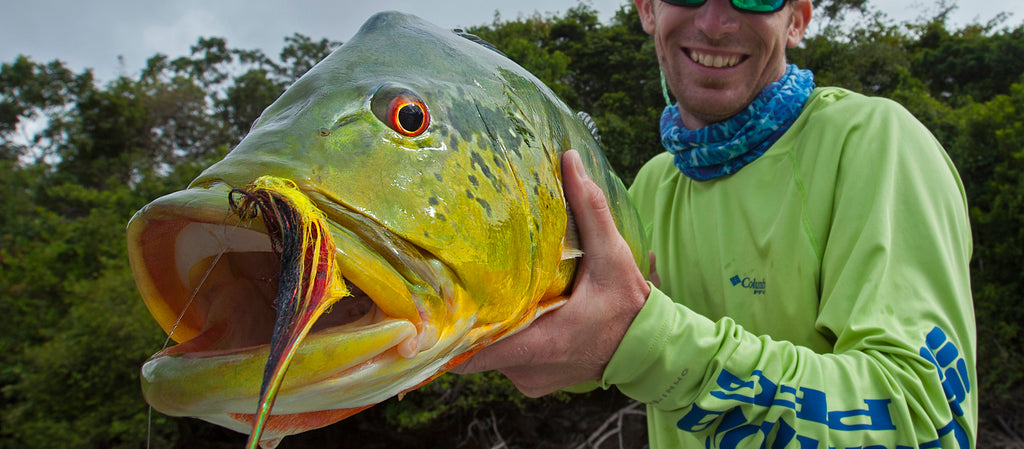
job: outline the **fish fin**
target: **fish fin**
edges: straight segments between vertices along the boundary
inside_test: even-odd
[[[537,308],[535,318],[543,315],[562,306],[569,300],[569,296],[558,296],[539,302]]]
[[[369,408],[374,404],[364,406],[345,409],[335,409],[277,415],[271,415],[265,426],[265,431],[277,435],[291,435],[325,427],[350,417]],[[249,413],[227,413],[228,417],[244,426],[252,427],[257,415]],[[274,437],[263,438],[259,443],[262,448],[266,443],[275,441],[279,443],[284,437]]]
[[[504,53],[495,46],[489,42],[480,37],[470,33],[460,28],[451,30],[456,34],[471,41],[481,45],[503,56],[508,57]]]
[[[565,234],[562,247],[563,249],[561,260],[565,260],[582,257],[583,253],[582,247],[574,217],[571,210],[567,204],[566,211],[567,218]]]
[[[584,124],[588,129],[596,141],[599,143],[601,142],[600,134],[597,126],[595,122],[591,116],[587,113],[582,111],[578,111],[576,115]]]

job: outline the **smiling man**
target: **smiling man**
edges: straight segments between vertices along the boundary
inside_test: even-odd
[[[587,179],[574,152],[563,157],[563,184],[579,226],[584,254],[571,299],[563,308],[542,317],[525,331],[486,349],[457,370],[463,372],[497,369],[527,394],[536,396],[589,381],[617,388],[647,405],[650,442],[653,448],[974,448],[977,423],[975,332],[968,266],[972,249],[965,196],[956,170],[935,138],[901,106],[887,99],[871,98],[838,88],[815,86],[811,72],[786,63],[785,50],[798,45],[813,14],[810,0],[635,0],[645,31],[653,37],[664,77],[677,102],[666,108],[660,123],[665,152],[644,165],[630,190],[657,255],[659,286],[646,282],[615,228],[600,190]]]

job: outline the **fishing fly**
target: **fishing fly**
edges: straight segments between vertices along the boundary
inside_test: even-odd
[[[323,218],[313,204],[292,182],[274,177],[264,176],[245,187],[233,189],[228,197],[232,210],[245,220],[261,216],[271,240],[273,250],[281,261],[278,291],[274,303],[276,317],[255,416],[247,447],[253,449],[259,445],[260,437],[270,418],[270,413],[288,367],[299,345],[318,317],[339,299],[349,294],[342,278],[334,263],[335,247]],[[243,198],[236,202],[235,194]]]

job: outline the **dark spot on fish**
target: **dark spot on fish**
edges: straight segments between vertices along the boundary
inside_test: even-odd
[[[512,122],[512,127],[507,145],[515,153],[517,157],[522,158],[522,155],[519,149],[520,146],[525,146],[529,147],[535,135],[528,129],[525,122],[519,117],[512,112],[508,112],[509,117]]]
[[[539,196],[539,189],[538,185],[534,185],[533,190],[534,194]]]
[[[450,140],[457,148],[459,138],[463,141],[472,142],[480,126],[480,122],[469,116],[456,115],[451,117],[449,124],[457,134],[452,136]],[[464,94],[461,94],[452,100],[451,110],[464,112],[468,114],[469,112],[476,109],[476,104]]]
[[[450,126],[437,126],[436,128],[438,134],[442,140],[448,142],[448,150],[453,150],[457,151],[459,144],[459,139],[457,134],[453,133],[454,129]]]
[[[428,199],[428,203],[432,206],[436,206],[439,205],[439,201],[437,197],[431,197]]]
[[[482,199],[478,198],[476,200],[485,210],[485,211],[488,216],[492,216],[492,213],[491,208],[488,202]]]
[[[479,143],[481,148],[485,147],[496,153],[504,155],[507,151],[506,142],[507,133],[502,133],[501,130],[505,129],[504,121],[508,118],[502,111],[496,108],[485,108],[480,103],[476,103],[477,112],[482,121],[484,136],[480,136]],[[486,135],[487,141],[482,138]]]
[[[495,155],[493,158],[495,165],[495,166],[499,167],[503,169],[503,171],[508,171],[508,168],[502,159],[497,156],[499,155]]]
[[[466,189],[466,194],[467,198],[472,199],[474,198],[473,192],[468,189]]]
[[[446,216],[443,214],[436,214],[436,218],[441,221],[447,221]]]
[[[472,157],[471,155],[472,166],[476,166],[483,174],[486,178],[492,178],[491,170],[486,164],[482,157],[477,152],[473,152]]]
[[[439,182],[443,182],[443,178],[441,174],[439,172],[435,172],[434,175],[435,179]]]
[[[479,183],[477,179],[474,175],[468,175],[468,178],[471,183],[474,187],[479,187]]]

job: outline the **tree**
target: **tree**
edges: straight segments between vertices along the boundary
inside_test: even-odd
[[[0,447],[137,447],[143,445],[147,410],[137,388],[139,363],[162,346],[164,336],[146,313],[130,279],[124,248],[124,221],[149,200],[180,188],[242,138],[259,113],[299,76],[341,43],[293,34],[276,60],[257,50],[232,49],[224,38],[200,38],[187,56],[154,55],[136,78],[121,77],[99,85],[89,69],[75,74],[59,61],[38,63],[23,55],[0,65],[0,188],[6,212],[0,215],[0,401]],[[1021,416],[1023,348],[1024,223],[1024,27],[1003,27],[1005,17],[952,30],[945,18],[951,6],[939,2],[941,13],[920,23],[892,23],[863,0],[827,0],[814,5],[827,24],[789,53],[789,60],[815,72],[818,85],[836,85],[897,100],[927,125],[942,143],[959,169],[968,197],[974,241],[972,281],[978,327],[982,434],[978,447],[1003,447],[990,435],[994,416]],[[597,122],[608,159],[628,184],[639,167],[661,149],[656,126],[665,103],[653,46],[631,4],[620,9],[608,23],[602,23],[594,9],[581,4],[559,15],[536,15],[469,28],[549,84],[573,108],[589,112]],[[359,435],[363,447],[410,446],[443,437],[453,446],[467,441],[488,442],[470,430],[505,425],[506,436],[525,447],[564,447],[588,427],[581,416],[603,416],[601,407],[619,406],[614,393],[562,403],[564,396],[534,402],[520,397],[499,376],[444,377],[400,402],[391,401],[327,429],[286,440],[281,447],[320,446]],[[154,413],[152,447],[187,447],[241,444],[241,436],[192,419],[169,419]],[[552,408],[583,410],[560,417]],[[844,21],[859,12],[859,22]]]
[[[990,399],[989,405],[1019,407],[1020,383],[1024,376],[1024,359],[1017,348],[1024,347],[1024,313],[1019,306],[1024,284],[1024,165],[1024,83],[1023,75],[1012,85],[1007,93],[997,95],[985,103],[972,104],[964,108],[964,131],[949,151],[960,170],[968,195],[974,239],[974,251],[972,277],[979,334],[979,372],[984,373],[981,384]]]
[[[994,30],[1005,20],[1005,16],[998,17],[986,24],[973,24],[952,32],[947,29],[944,16],[940,16],[917,28],[920,34],[918,42],[910,48],[914,52],[913,75],[923,81],[933,96],[946,99],[952,104],[961,105],[971,101],[987,101],[999,94],[1006,93],[1024,70],[1024,25],[1011,29]]]
[[[60,62],[55,60],[47,64],[37,63],[24,56],[18,56],[13,62],[0,64],[0,158],[36,162],[48,161],[57,156],[57,148],[66,140],[65,123],[76,98],[93,89],[93,76],[90,70],[75,75]],[[26,129],[27,125],[40,122],[46,125],[43,131],[33,134]]]
[[[147,410],[138,388],[138,367],[164,340],[139,298],[127,266],[124,229],[126,220],[149,200],[182,187],[241,137],[250,121],[314,61],[325,55],[333,41],[316,42],[296,34],[282,52],[285,62],[273,62],[257,51],[232,50],[219,38],[201,38],[188,57],[153,56],[137,78],[121,77],[99,86],[88,70],[76,75],[57,60],[43,65],[23,56],[0,67],[0,192],[6,196],[5,213],[0,215],[0,359],[0,447],[138,447],[145,438]],[[201,423],[186,420],[178,424],[156,414],[154,444],[178,441],[179,427],[191,435]]]

